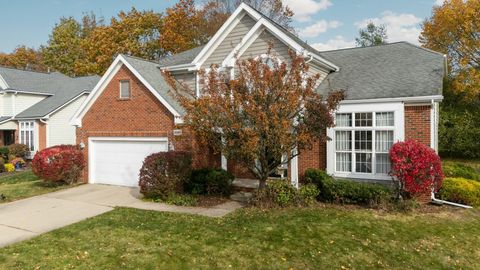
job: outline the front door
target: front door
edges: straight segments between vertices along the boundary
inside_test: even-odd
[[[3,135],[4,141],[3,139],[4,146],[7,146],[13,144],[15,141],[15,131],[13,130],[5,130],[4,132],[3,130]]]

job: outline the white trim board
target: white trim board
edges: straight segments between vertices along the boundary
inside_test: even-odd
[[[82,125],[82,120],[85,115],[94,103],[98,97],[102,94],[106,87],[124,64],[140,81],[173,115],[175,120],[175,124],[179,124],[183,123],[181,116],[140,74],[122,55],[118,55],[114,61],[110,66],[106,72],[102,77],[85,101],[79,108],[72,118],[69,124],[81,127]]]
[[[1,75],[0,73],[0,89],[8,89],[9,87],[9,86],[2,76]]]
[[[391,128],[394,130],[394,142],[400,141],[404,141],[405,133],[405,128],[404,124],[405,118],[404,106],[403,102],[392,102],[388,103],[364,104],[341,104],[335,113],[379,112],[387,111],[390,112],[394,112],[394,127]],[[335,128],[327,128],[327,136],[333,140],[327,141],[327,173],[336,177],[349,178],[379,180],[392,180],[388,175],[368,173],[344,172],[336,172],[335,169],[336,162],[335,151]],[[355,130],[384,130],[384,128],[378,128],[372,126],[372,127],[358,128]],[[351,130],[351,127],[341,128],[339,129],[346,130]],[[376,147],[374,146],[372,140],[372,147]]]

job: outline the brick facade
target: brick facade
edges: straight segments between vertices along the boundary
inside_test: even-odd
[[[326,168],[326,143],[321,143],[317,141],[313,145],[312,149],[308,149],[301,151],[298,157],[298,174],[300,181],[303,177],[306,169],[313,168],[325,170]]]
[[[85,144],[84,153],[86,158],[88,158],[88,137],[168,137],[170,145],[176,150],[191,151],[193,155],[194,166],[198,167],[209,166],[219,166],[220,160],[220,155],[215,155],[206,147],[200,146],[192,137],[188,131],[184,128],[181,136],[173,136],[173,129],[183,129],[174,125],[174,117],[146,87],[123,65],[89,109],[82,120],[82,127],[77,129],[77,143],[81,143]],[[119,98],[119,82],[123,80],[129,80],[131,89],[131,98],[126,100]],[[84,174],[84,181],[87,181],[87,175],[88,168],[86,168]]]
[[[431,105],[420,105],[416,106],[405,106],[405,139],[413,139],[418,141],[430,147],[431,141],[431,129],[430,125],[431,109]]]

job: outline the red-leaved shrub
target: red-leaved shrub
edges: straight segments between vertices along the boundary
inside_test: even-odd
[[[163,152],[155,153],[145,158],[144,162],[139,174],[139,181],[140,191],[146,198],[157,198],[163,200],[167,199],[169,195],[176,193],[183,193],[183,187],[185,182],[190,176],[191,172],[192,158],[190,153],[181,151],[171,151],[167,152]]]
[[[32,170],[35,175],[47,181],[57,182],[62,181],[70,184],[78,181],[82,171],[85,166],[85,161],[84,156],[80,148],[74,145],[58,145],[41,150],[35,155],[32,161]]]
[[[412,196],[429,193],[433,187],[436,192],[440,188],[444,177],[441,165],[440,158],[434,150],[423,144],[414,140],[408,140],[404,142],[398,142],[393,145],[390,151],[390,155],[392,166],[391,175],[393,176],[400,182],[402,191],[406,192],[408,195]]]

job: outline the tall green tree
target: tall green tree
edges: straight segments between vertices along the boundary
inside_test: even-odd
[[[373,22],[369,22],[366,27],[359,30],[359,35],[360,36],[355,39],[357,48],[358,47],[365,47],[379,45],[386,44],[388,39],[386,27],[383,25],[376,26]]]
[[[46,47],[43,48],[43,52],[45,63],[50,67],[62,73],[69,75],[75,75],[75,69],[74,71],[75,62],[84,57],[84,52],[81,47],[82,33],[82,25],[72,17],[67,18],[63,17],[54,27],[49,39]]]

